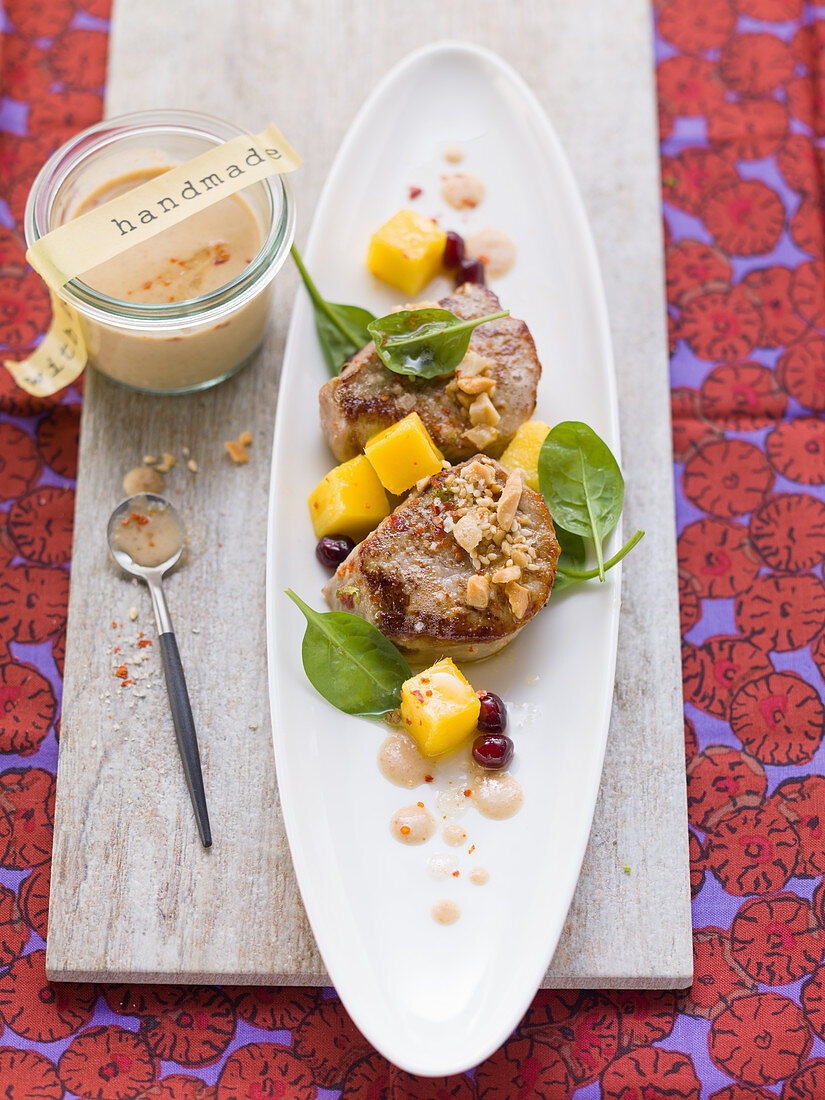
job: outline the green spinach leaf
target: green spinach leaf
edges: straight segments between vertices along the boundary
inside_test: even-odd
[[[310,682],[324,698],[345,713],[367,717],[379,717],[401,705],[401,684],[412,675],[410,667],[399,651],[377,628],[358,616],[344,612],[317,612],[304,603],[291,589],[285,592],[303,613],[308,623],[302,645],[303,667]]]
[[[346,360],[367,344],[372,338],[367,326],[376,319],[368,310],[356,306],[337,304],[326,301],[320,294],[309,274],[294,244],[291,250],[295,262],[312,302],[318,339],[326,362],[331,374],[337,374]]]
[[[561,550],[557,565],[557,571],[553,586],[553,592],[559,592],[577,581],[569,575],[569,571],[578,571],[584,568],[586,560],[586,549],[584,539],[580,536],[569,532],[559,525],[554,524],[556,537],[560,545]]]
[[[398,311],[369,323],[368,329],[375,342],[376,352],[386,367],[395,373],[428,379],[453,373],[467,353],[472,331],[481,324],[509,315],[509,310],[470,320],[462,320],[449,311],[437,307]]]
[[[622,511],[624,496],[624,481],[618,465],[608,446],[589,426],[580,422],[570,421],[560,423],[549,432],[540,451],[538,465],[540,488],[555,523],[571,533],[594,540],[599,578],[604,581],[603,542],[614,528]]]
[[[552,591],[558,591],[585,580],[594,579],[599,576],[599,567],[588,570],[576,568],[570,559],[566,559],[563,549],[557,565],[557,572]],[[612,568],[622,560],[637,544],[644,536],[645,532],[639,528],[634,534],[611,558],[604,562],[603,568],[605,572]],[[558,537],[562,533],[572,538],[579,538],[579,536],[570,536],[559,527],[555,529]]]

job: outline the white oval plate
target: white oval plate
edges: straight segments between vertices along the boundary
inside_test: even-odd
[[[489,821],[470,809],[462,821],[476,850],[447,849],[437,836],[423,847],[406,848],[391,838],[387,824],[393,811],[420,798],[434,809],[432,788],[405,791],[389,784],[377,770],[376,755],[386,731],[380,724],[345,716],[316,695],[301,669],[303,618],[283,593],[289,586],[319,609],[326,609],[320,589],[328,575],[316,562],[306,496],[334,463],[318,423],[318,390],[328,376],[317,342],[309,300],[301,288],[291,320],[279,395],[270,497],[267,601],[270,687],[275,755],[283,813],[303,902],[331,979],[357,1026],[390,1061],[412,1073],[432,1076],[464,1071],[500,1046],[528,1006],[553,956],[580,871],[599,786],[612,698],[619,611],[620,571],[551,602],[501,655],[464,669],[475,687],[497,691],[508,701],[517,754],[513,766],[526,794],[522,811],[505,822]],[[333,301],[362,304],[380,316],[403,298],[368,275],[364,260],[370,235],[392,212],[409,205],[466,234],[488,225],[506,230],[518,245],[518,259],[511,272],[492,285],[506,307],[529,324],[544,368],[535,415],[552,423],[567,419],[586,420],[618,451],[618,416],[606,307],[591,235],[576,187],[557,137],[538,102],[516,73],[495,55],[472,45],[441,43],[413,53],[387,75],[368,99],[340,147],[316,212],[304,258],[322,293]],[[465,215],[446,207],[439,195],[440,176],[454,170],[442,157],[450,144],[465,150],[460,169],[480,175],[488,191],[482,205]],[[428,857],[438,852],[458,853],[460,877],[437,882],[425,870]],[[439,926],[429,912],[442,896],[458,900],[463,915],[453,926]],[[477,864],[490,870],[488,885],[471,886],[466,873]],[[407,197],[410,184],[424,189],[413,203]]]

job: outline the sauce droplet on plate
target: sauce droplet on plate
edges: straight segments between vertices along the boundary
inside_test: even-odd
[[[395,785],[411,789],[427,781],[426,777],[432,773],[433,764],[432,760],[427,760],[420,752],[413,739],[400,730],[392,733],[386,738],[379,751],[378,758],[379,769],[386,779]]]
[[[423,844],[431,838],[435,830],[435,820],[422,804],[413,804],[397,810],[393,815],[390,822],[390,829],[393,836],[402,843],[410,845]]]
[[[432,906],[432,913],[433,919],[438,923],[446,925],[454,923],[460,916],[460,908],[457,903],[449,899],[441,899]]]
[[[520,783],[509,773],[488,773],[480,773],[473,783],[472,794],[472,801],[479,813],[486,817],[499,820],[511,817],[520,809],[523,801],[523,793]]]

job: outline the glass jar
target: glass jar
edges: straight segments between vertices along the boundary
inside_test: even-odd
[[[186,393],[214,386],[247,364],[263,340],[268,322],[271,282],[285,260],[294,236],[295,214],[290,190],[283,176],[273,175],[236,193],[257,220],[261,245],[244,268],[226,283],[198,297],[150,304],[111,297],[77,277],[64,285],[58,294],[78,315],[91,365],[117,382],[140,391],[159,394]],[[25,231],[28,244],[75,217],[89,198],[113,181],[157,173],[187,161],[245,132],[226,122],[193,112],[154,110],[108,119],[78,134],[49,157],[33,183],[25,211]]]

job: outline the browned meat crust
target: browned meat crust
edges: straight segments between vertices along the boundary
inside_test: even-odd
[[[501,553],[491,542],[482,542],[472,553],[460,546],[452,527],[470,510],[453,491],[456,476],[471,477],[478,464],[475,459],[436,475],[422,492],[413,493],[354,550],[323,590],[332,609],[351,611],[373,623],[404,652],[424,661],[448,655],[466,661],[488,656],[505,646],[546,603],[554,580],[559,549],[550,515],[541,495],[524,486],[518,506],[512,537],[527,545],[533,565],[523,571],[518,583],[527,591],[528,607],[520,618],[515,614],[507,588],[501,583],[489,583],[496,570],[506,565],[506,558],[480,564],[477,556]],[[486,575],[490,601],[484,610],[467,605],[467,580]],[[478,458],[493,474],[488,496],[499,501],[509,475],[498,463],[479,454]]]
[[[438,447],[450,462],[462,461],[481,450],[499,456],[519,426],[532,415],[541,368],[532,337],[524,321],[509,317],[479,326],[472,334],[469,349],[492,363],[487,374],[496,381],[492,401],[501,418],[495,427],[496,439],[483,447],[464,435],[472,427],[469,412],[450,384],[452,376],[426,380],[395,374],[386,369],[376,354],[371,342],[350,359],[342,374],[326,383],[320,391],[320,417],[324,432],[337,459],[342,462],[359,454],[370,437],[416,409]],[[501,308],[498,298],[487,288],[476,284],[464,284],[452,295],[439,301],[440,306],[468,320],[496,312]]]

